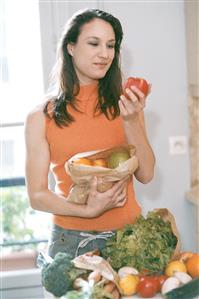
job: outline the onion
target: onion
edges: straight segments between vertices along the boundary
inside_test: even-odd
[[[125,267],[120,268],[118,272],[119,277],[121,278],[125,276],[130,274],[134,275],[138,275],[139,273],[137,269],[132,267],[125,266]]]
[[[166,279],[162,286],[161,291],[162,294],[165,294],[170,291],[174,289],[179,287],[180,285],[180,281],[175,277],[168,277],[170,278]]]
[[[91,272],[88,277],[88,280],[94,280],[94,283],[96,283],[101,280],[101,275],[99,271],[98,270],[94,270],[96,271]]]
[[[181,282],[179,283],[185,284],[192,280],[192,277],[188,274],[184,272],[180,272],[176,271],[175,273],[174,271],[174,277],[175,277]]]

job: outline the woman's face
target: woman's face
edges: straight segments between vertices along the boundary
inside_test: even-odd
[[[82,26],[77,42],[74,44],[67,44],[68,51],[72,58],[75,70],[81,85],[88,84],[100,79],[103,78],[110,67],[115,55],[115,35],[112,26],[107,22],[103,20],[96,18]]]

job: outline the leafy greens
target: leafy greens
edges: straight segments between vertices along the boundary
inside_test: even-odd
[[[177,237],[173,234],[170,221],[166,222],[154,211],[148,212],[146,219],[141,215],[139,216],[134,224],[128,224],[122,230],[118,230],[115,236],[108,240],[104,249],[102,252],[102,256],[110,263],[112,267],[116,270],[124,266],[131,266],[136,268],[140,271],[147,271],[148,273],[163,272],[173,253],[177,243]]]

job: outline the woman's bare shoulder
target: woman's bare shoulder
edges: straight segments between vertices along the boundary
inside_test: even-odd
[[[40,104],[38,105],[31,110],[29,112],[26,117],[26,118],[25,122],[26,126],[31,125],[33,124],[38,126],[44,124],[45,122],[45,115],[43,111],[44,109],[44,104]]]

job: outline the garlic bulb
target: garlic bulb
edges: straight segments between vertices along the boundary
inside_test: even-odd
[[[101,275],[99,271],[98,270],[94,270],[96,271],[91,272],[88,277],[88,280],[94,280],[94,283],[96,283],[101,280]]]
[[[176,271],[175,273],[174,271],[174,277],[175,277],[179,280],[181,284],[185,284],[192,280],[192,277],[188,274],[184,272],[180,272]]]
[[[180,286],[180,281],[175,277],[168,277],[170,278],[166,279],[162,286],[161,291],[162,294],[165,294],[170,291]]]
[[[132,267],[125,266],[125,267],[120,268],[118,272],[119,277],[121,278],[129,274],[136,275],[140,274],[139,273],[137,269]]]

